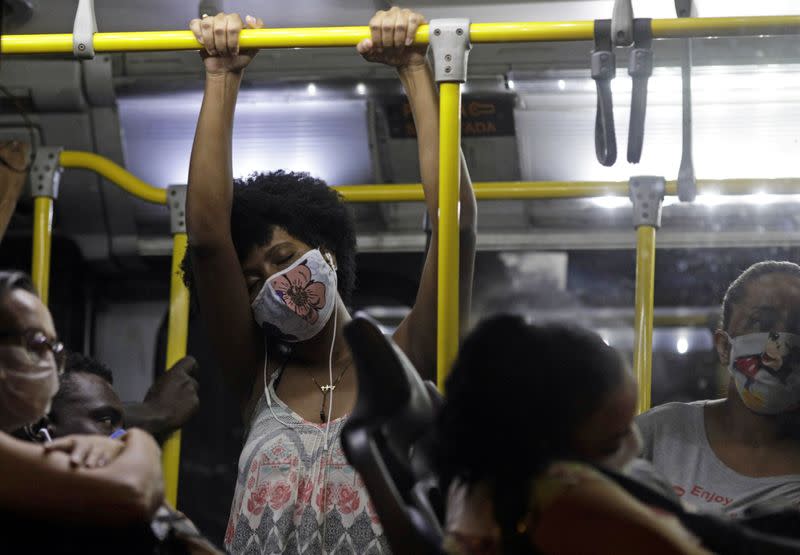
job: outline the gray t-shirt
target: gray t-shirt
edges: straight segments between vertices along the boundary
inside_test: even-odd
[[[730,516],[740,516],[743,510],[753,505],[766,505],[781,507],[788,505],[800,507],[800,474],[769,477],[747,477],[736,472],[725,465],[716,455],[710,446],[705,432],[704,407],[707,401],[698,401],[693,403],[670,403],[659,406],[637,417],[637,423],[642,433],[644,448],[642,457],[652,462],[655,467],[673,486],[677,495],[684,501],[704,511],[724,512]]]

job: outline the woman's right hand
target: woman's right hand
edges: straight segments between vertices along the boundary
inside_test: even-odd
[[[200,52],[208,74],[240,73],[250,63],[257,53],[257,49],[239,50],[239,34],[243,28],[256,29],[263,27],[263,20],[247,15],[244,23],[238,14],[226,14],[221,12],[215,16],[205,16],[201,19],[193,19],[190,23],[190,28],[197,39],[203,46]]]

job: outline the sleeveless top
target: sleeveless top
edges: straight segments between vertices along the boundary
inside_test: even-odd
[[[328,449],[324,445],[325,425],[309,422],[293,411],[277,397],[274,388],[278,372],[268,385],[272,404],[271,410],[263,393],[255,408],[239,463],[239,470],[231,512],[224,540],[225,551],[234,554],[353,554],[381,555],[390,554],[389,546],[362,479],[346,460],[341,446],[340,434],[347,417],[331,420],[328,433]]]

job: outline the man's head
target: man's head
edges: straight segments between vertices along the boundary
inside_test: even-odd
[[[95,360],[76,353],[71,353],[68,358],[59,390],[52,402],[52,408],[49,414],[50,432],[53,437],[59,437],[71,434],[98,434],[108,436],[123,425],[123,408],[122,403],[112,386],[112,373],[107,367]]]

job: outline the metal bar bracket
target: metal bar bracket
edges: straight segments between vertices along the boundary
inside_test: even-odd
[[[430,34],[429,40],[433,53],[436,83],[451,82],[465,83],[467,79],[468,55],[471,48],[470,37],[470,20],[466,18],[433,19],[429,24]]]
[[[678,18],[697,17],[697,10],[693,0],[675,0],[676,14]]]
[[[662,205],[664,198],[666,186],[666,178],[659,176],[635,176],[630,178],[629,185],[629,195],[633,205],[633,215],[634,227],[651,226],[657,229],[661,226]]]
[[[612,41],[615,46],[628,46],[632,44],[634,40],[634,23],[633,10],[631,0],[615,0],[612,14],[611,25]]]
[[[167,187],[168,193],[167,203],[170,215],[170,229],[172,234],[183,233],[187,233],[186,218],[186,207],[187,185],[171,185]]]
[[[38,147],[35,158],[31,166],[30,177],[31,195],[34,197],[46,197],[54,199],[58,197],[59,186],[62,169],[59,160],[63,147]]]
[[[94,0],[79,0],[73,27],[73,53],[77,58],[86,59],[93,59],[95,55],[94,42],[93,37],[98,30],[96,20],[94,6]]]

